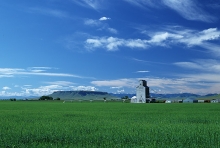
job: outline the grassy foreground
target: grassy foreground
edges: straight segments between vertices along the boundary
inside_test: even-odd
[[[220,147],[220,104],[141,104],[119,103],[80,103],[76,102],[72,103],[68,102],[64,103],[60,102],[40,101],[18,101],[14,102],[6,101],[0,101],[0,147],[3,148],[32,148],[36,147],[41,148],[65,148],[74,147],[78,148],[82,147],[89,148],[106,147],[117,148],[121,147],[128,148],[144,148],[148,147],[163,148],[184,148],[188,147],[201,148],[205,148],[209,147],[216,148]]]

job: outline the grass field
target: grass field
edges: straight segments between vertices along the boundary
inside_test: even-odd
[[[97,103],[82,103],[76,102],[72,103],[68,102],[64,103],[60,101],[17,101],[13,102],[7,101],[0,101],[0,147],[3,148],[21,148],[25,147],[32,148],[36,147],[41,148],[51,148],[55,147],[60,148],[79,147],[92,148],[103,147],[112,148],[139,148],[143,147],[168,148],[184,148],[188,147],[203,148],[211,147],[212,148],[220,148],[220,104],[164,104],[160,103],[150,104],[111,103],[105,103],[101,102]]]

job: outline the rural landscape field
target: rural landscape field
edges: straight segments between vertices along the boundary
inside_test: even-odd
[[[0,101],[0,147],[17,148],[53,148],[86,147],[84,148],[111,147],[138,148],[142,147],[163,148],[186,147],[205,148],[210,147],[215,148],[220,147],[220,130],[219,126],[220,122],[220,104],[216,103],[212,104],[210,103],[184,104],[180,103],[176,104],[153,103],[143,104],[137,104],[113,102],[79,102],[45,101]]]

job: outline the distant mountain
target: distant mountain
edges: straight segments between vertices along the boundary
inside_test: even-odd
[[[208,94],[204,95],[204,97],[215,96],[219,94],[214,93],[216,94]]]
[[[192,98],[200,97],[200,95],[189,93],[185,93],[171,94],[157,94],[151,93],[151,96],[157,98],[159,97],[164,98],[183,98],[194,97]]]
[[[196,98],[198,99],[202,99],[202,100],[206,99],[207,100],[220,99],[220,94],[209,94]]]
[[[53,99],[60,98],[62,100],[103,100],[105,98],[108,100],[113,99],[117,99],[117,98],[111,95],[106,92],[94,91],[57,91],[47,96],[53,97]]]

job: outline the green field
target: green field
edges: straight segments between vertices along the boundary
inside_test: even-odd
[[[213,104],[209,103],[205,104],[161,104],[163,103],[148,104],[112,103],[95,102],[91,103],[68,102],[64,103],[60,101],[16,101],[12,102],[8,101],[0,101],[0,148],[21,148],[25,147],[32,148],[36,147],[41,148],[51,148],[55,147],[62,148],[66,147],[71,148],[75,147],[96,148],[100,147],[103,148],[142,148],[150,147],[161,148],[184,148],[188,147],[203,148],[211,147],[212,148],[220,148],[220,104]]]

